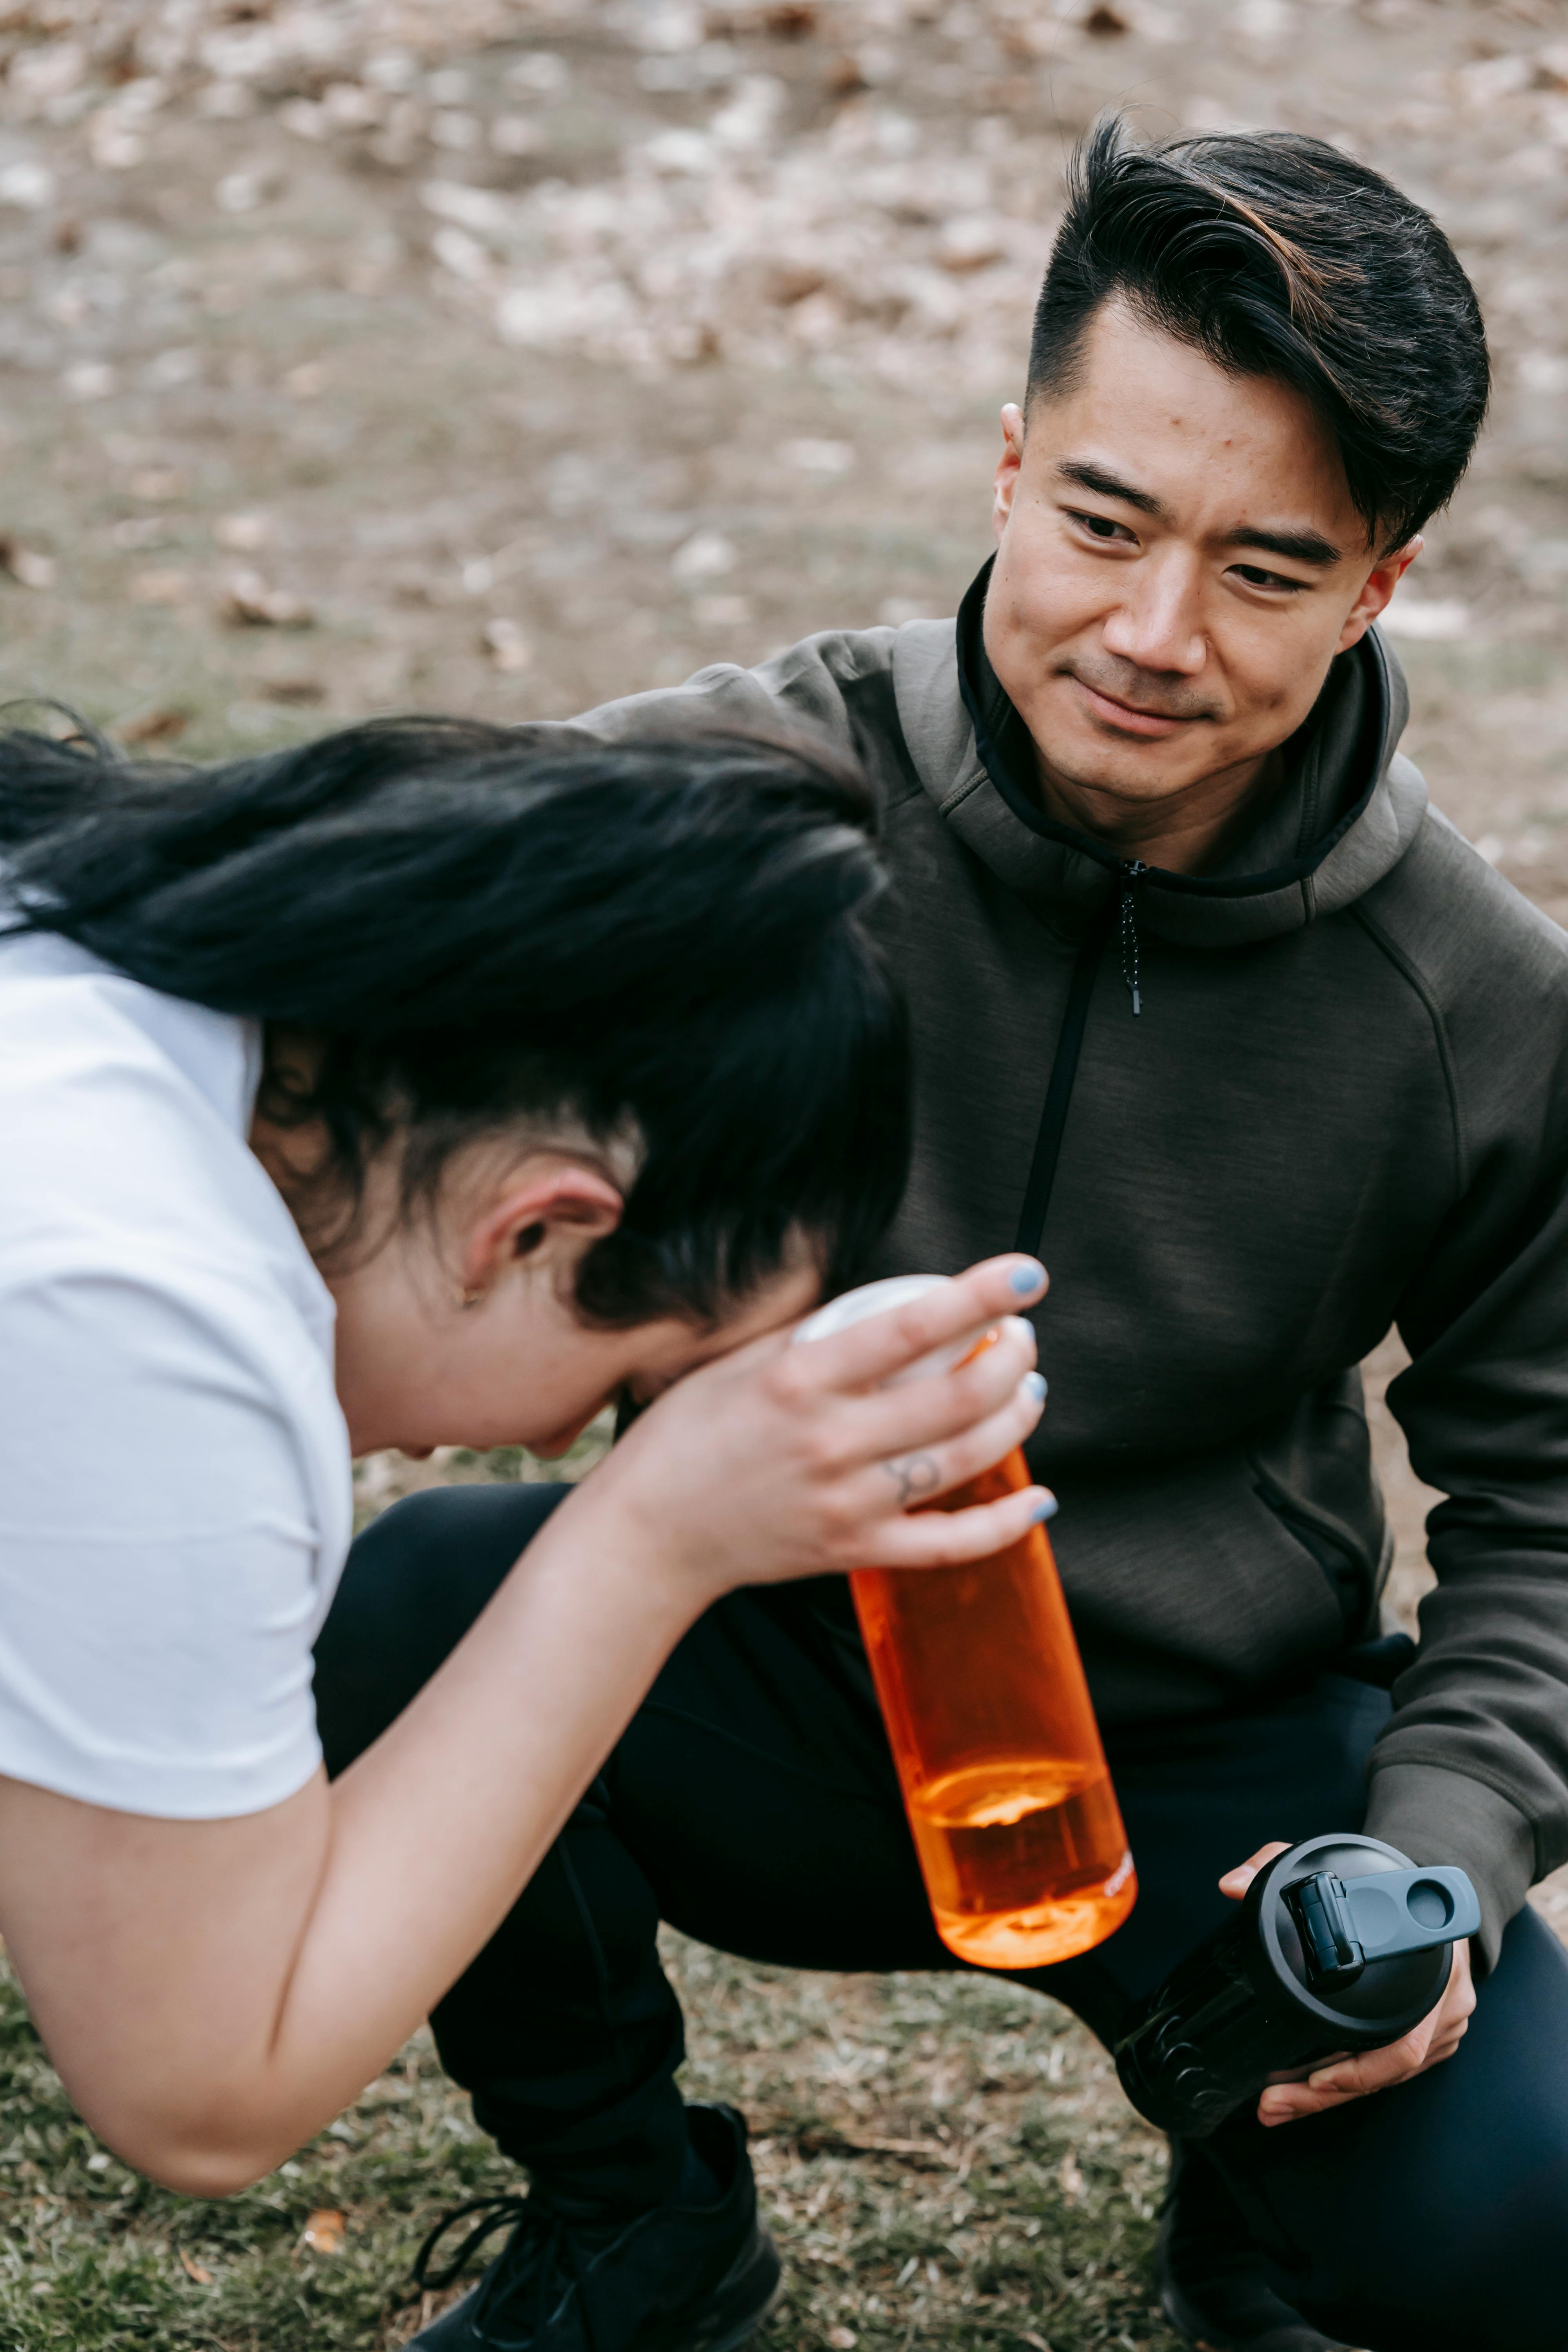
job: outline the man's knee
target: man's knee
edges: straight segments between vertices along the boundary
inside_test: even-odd
[[[329,1773],[338,1774],[400,1714],[468,1630],[520,1555],[569,1489],[555,1484],[437,1487],[422,1491],[394,1505],[356,1538],[315,1651],[315,1695],[319,1725]]]
[[[1442,2212],[1410,2210],[1407,2226],[1428,2239],[1434,2328],[1447,2327],[1442,2341],[1508,2344],[1510,2352],[1561,2352],[1568,2335],[1563,2248],[1568,2231],[1568,1955],[1533,1911],[1526,1910],[1509,1927],[1497,1969],[1481,1987],[1468,2032],[1453,2064],[1468,2072],[1468,2096],[1447,2110],[1451,2172]],[[1453,2326],[1455,2312],[1470,2323],[1467,2337]]]
[[[1383,2352],[1468,2352],[1494,2344],[1514,2352],[1561,2352],[1568,2338],[1562,2250],[1568,2216],[1568,1956],[1532,1912],[1510,1925],[1497,1969],[1481,1987],[1469,2031],[1457,2055],[1405,2086],[1321,2120],[1321,2155],[1340,2178],[1326,2198],[1320,2181],[1302,2201],[1317,2210],[1311,2268],[1325,2295],[1312,2304],[1312,2316]],[[1318,2137],[1321,2126],[1310,2122],[1284,2128]]]
[[[1508,2347],[1508,2352],[1563,2352],[1568,2335],[1563,2248],[1568,2218],[1568,2116],[1560,2104],[1539,2101],[1521,2095],[1510,2127],[1480,2136],[1465,2155],[1447,2194],[1410,2200],[1405,2227],[1379,2262],[1375,2244],[1367,2250],[1371,2272],[1384,2271],[1384,2287],[1363,2278],[1366,2294],[1349,2294],[1343,2302],[1342,2324],[1353,2321],[1371,2305],[1387,2313],[1382,2328],[1360,2317],[1362,2333],[1352,2337],[1387,2352],[1475,2352],[1479,2346]]]
[[[1477,2216],[1458,2294],[1472,2323],[1467,2346],[1493,2341],[1509,2346],[1509,2352],[1560,2352],[1568,2339],[1568,2269],[1563,2250],[1568,2239],[1568,2118],[1559,2106],[1550,2116],[1536,2117],[1537,2129],[1528,2126],[1508,2182]]]

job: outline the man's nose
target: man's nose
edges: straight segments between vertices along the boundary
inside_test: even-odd
[[[1101,626],[1105,650],[1144,670],[1196,677],[1207,660],[1207,643],[1201,614],[1199,566],[1177,548],[1154,552],[1125,569],[1121,599]]]

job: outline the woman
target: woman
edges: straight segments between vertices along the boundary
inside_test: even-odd
[[[86,2119],[129,2161],[179,2189],[217,2195],[258,2178],[358,2095],[499,1924],[679,1633],[726,1588],[872,1562],[917,1564],[985,1554],[1050,1507],[1038,1489],[982,1510],[905,1518],[889,1459],[929,1448],[946,1485],[1000,1456],[1038,1415],[1025,1325],[960,1374],[880,1389],[889,1372],[1044,1286],[1031,1261],[998,1260],[902,1315],[790,1354],[784,1326],[858,1261],[896,1202],[906,1151],[904,1028],[866,920],[880,886],[864,783],[821,751],[736,738],[605,747],[581,737],[408,719],[196,773],[131,768],[99,741],[0,734],[0,848],[7,871],[0,1011],[0,1925],[56,2064]],[[328,1787],[312,1716],[310,1656],[349,1549],[352,1454],[388,1446],[563,1444],[620,1395],[657,1403],[547,1524],[448,1662],[354,1765]]]

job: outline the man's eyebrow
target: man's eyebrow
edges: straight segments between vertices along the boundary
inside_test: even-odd
[[[1326,570],[1341,562],[1343,551],[1321,533],[1311,530],[1275,531],[1240,526],[1224,535],[1226,544],[1276,555]],[[1168,510],[1158,498],[1121,479],[1106,468],[1085,459],[1063,458],[1054,467],[1058,477],[1095,494],[1117,499],[1157,520],[1167,520]]]
[[[1241,527],[1226,535],[1227,544],[1278,555],[1321,568],[1328,568],[1341,562],[1343,551],[1320,533],[1310,530],[1273,531]]]
[[[1055,469],[1058,477],[1093,493],[1117,499],[1157,519],[1164,519],[1167,510],[1157,498],[1125,482],[1103,467],[1088,461],[1068,458],[1058,461]]]

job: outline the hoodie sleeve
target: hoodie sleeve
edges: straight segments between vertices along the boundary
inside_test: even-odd
[[[1426,940],[1407,938],[1408,978],[1426,998],[1453,1107],[1458,1183],[1452,1209],[1400,1302],[1397,1323],[1414,1360],[1388,1391],[1419,1476],[1445,1496],[1428,1517],[1428,1554],[1437,1582],[1421,1603],[1418,1654],[1394,1687],[1394,1712],[1373,1753],[1368,1829],[1423,1862],[1457,1861],[1474,1879],[1483,1907],[1481,1954],[1488,1967],[1531,1884],[1568,1858],[1568,940],[1489,872],[1446,826],[1436,845],[1451,887],[1426,897],[1443,918]]]

